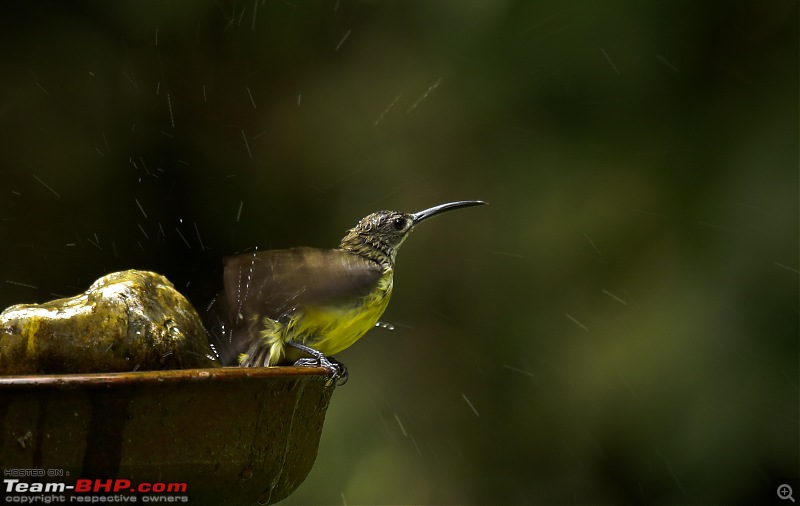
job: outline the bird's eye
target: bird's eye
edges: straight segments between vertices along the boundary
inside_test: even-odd
[[[393,224],[394,226],[397,230],[401,230],[405,228],[406,224],[406,219],[401,217],[398,217],[393,220]]]

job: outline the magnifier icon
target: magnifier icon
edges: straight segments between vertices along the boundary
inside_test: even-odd
[[[777,494],[780,499],[784,500],[788,499],[794,503],[795,501],[792,495],[793,491],[791,486],[787,484],[780,484],[777,489]]]

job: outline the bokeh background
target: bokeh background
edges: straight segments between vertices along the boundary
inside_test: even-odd
[[[96,278],[115,269],[140,268],[163,272],[201,308],[218,283],[220,257],[242,251],[303,245],[331,248],[361,216],[379,209],[414,211],[450,200],[483,199],[492,205],[446,215],[419,227],[399,254],[393,301],[383,318],[396,329],[376,329],[338,358],[349,365],[352,380],[334,394],[314,471],[287,504],[571,504],[594,503],[691,504],[776,501],[776,483],[799,478],[798,308],[798,8],[794,1],[757,2],[488,0],[415,1],[276,1],[64,2],[34,0],[2,4],[0,68],[0,305],[41,301],[82,291]]]

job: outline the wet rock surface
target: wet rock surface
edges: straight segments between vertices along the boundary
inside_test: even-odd
[[[0,375],[82,373],[217,367],[219,363],[209,345],[206,332],[196,311],[186,298],[163,276],[152,272],[131,270],[108,274],[98,279],[83,294],[39,304],[22,304],[11,306],[0,314]]]

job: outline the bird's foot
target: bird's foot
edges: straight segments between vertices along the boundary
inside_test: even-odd
[[[295,366],[310,367],[323,367],[331,374],[331,378],[329,384],[335,383],[339,386],[343,385],[349,380],[349,373],[347,367],[339,361],[331,357],[327,357],[319,351],[302,344],[290,341],[290,345],[311,356],[312,357],[298,359],[294,364]]]

